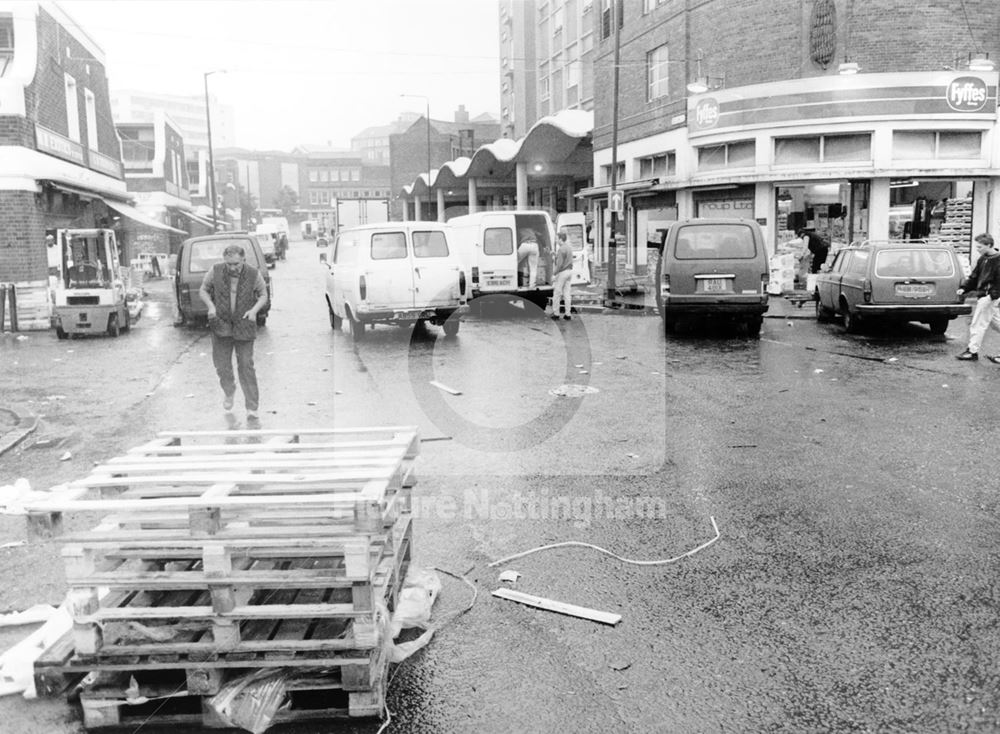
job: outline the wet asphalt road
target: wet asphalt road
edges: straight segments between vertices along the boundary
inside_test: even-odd
[[[924,326],[853,336],[810,320],[766,319],[760,342],[724,332],[664,338],[657,318],[586,314],[564,325],[518,309],[467,317],[454,340],[432,326],[413,332],[378,326],[361,345],[330,329],[321,299],[322,273],[311,243],[293,243],[288,261],[277,266],[275,307],[257,346],[264,426],[416,424],[423,438],[416,496],[415,556],[423,563],[467,574],[480,593],[473,610],[442,629],[428,648],[394,671],[388,702],[396,732],[1000,731],[1000,694],[997,572],[1000,558],[995,437],[991,429],[1000,374],[994,365],[958,363],[966,321],[954,321],[946,337],[931,336]],[[163,282],[148,285],[152,301],[131,335],[61,342],[46,333],[0,343],[0,390],[5,402],[46,416],[38,435],[49,447],[24,446],[2,458],[0,485],[22,476],[41,487],[84,475],[93,462],[117,455],[164,429],[225,427],[205,331],[172,328]],[[499,570],[487,563],[546,543],[588,541],[632,559],[667,559],[713,538],[712,517],[721,532],[717,543],[677,563],[641,568],[580,547],[538,553],[504,565],[523,573],[518,590],[623,615],[616,628],[540,611],[490,597]],[[62,598],[61,562],[56,543],[0,550],[0,611]],[[11,732],[81,732],[75,714],[63,701],[26,702],[0,699],[0,715]],[[470,589],[447,576],[435,612],[443,616],[468,604]],[[289,727],[296,732],[375,732],[377,722]],[[24,538],[23,520],[0,516],[4,540]],[[548,391],[569,384],[597,389],[583,398],[552,397]],[[432,379],[462,393],[454,396],[429,384]],[[5,648],[26,630],[0,635]],[[85,528],[96,518],[73,518]]]

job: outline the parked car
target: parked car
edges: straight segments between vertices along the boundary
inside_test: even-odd
[[[934,245],[919,241],[867,241],[858,245],[841,249],[829,269],[817,275],[814,295],[817,320],[829,321],[840,315],[846,332],[857,332],[865,322],[874,320],[903,322],[916,321],[926,323],[934,334],[944,334],[951,319],[971,312],[971,308],[957,292],[962,280],[962,266],[953,248],[946,245]]]
[[[273,284],[264,255],[256,234],[244,232],[228,232],[190,238],[181,243],[178,253],[174,287],[180,323],[207,322],[207,308],[198,295],[205,274],[217,263],[223,261],[223,252],[229,245],[236,244],[244,248],[247,263],[261,272],[267,286],[268,302],[257,315],[257,326],[264,326],[273,300]]]
[[[674,222],[663,236],[662,253],[657,266],[657,300],[665,332],[673,331],[679,319],[700,319],[727,320],[744,323],[750,336],[758,336],[768,304],[769,265],[762,230],[755,220],[741,219],[688,219]]]
[[[412,221],[372,224],[340,229],[332,245],[319,253],[319,257],[326,267],[326,303],[332,328],[337,329],[346,321],[355,340],[364,339],[366,324],[387,323],[404,326],[426,321],[442,326],[447,336],[458,334],[460,319],[452,315],[464,308],[467,300],[466,279],[461,260],[451,245],[451,228],[444,224]]]

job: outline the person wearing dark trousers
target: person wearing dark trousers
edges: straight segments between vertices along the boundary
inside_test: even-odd
[[[807,248],[812,255],[812,259],[810,269],[810,273],[818,273],[828,257],[829,251],[829,246],[825,240],[813,230],[808,230],[801,228],[796,231],[796,236],[805,239]]]
[[[1000,332],[1000,273],[1000,253],[996,250],[993,237],[985,233],[976,236],[975,243],[979,257],[969,276],[957,291],[958,295],[975,295],[976,301],[970,321],[968,347],[957,358],[964,361],[977,361],[986,332],[990,328]],[[994,355],[989,358],[995,363],[1000,364],[1000,355]]]
[[[232,410],[236,388],[232,360],[235,351],[239,382],[245,399],[248,424],[258,421],[259,393],[253,358],[257,314],[268,302],[266,284],[262,275],[257,269],[246,264],[245,250],[239,245],[229,245],[223,252],[224,262],[215,264],[205,275],[199,293],[208,310],[208,320],[212,331],[213,361],[224,395],[223,407],[227,413]]]

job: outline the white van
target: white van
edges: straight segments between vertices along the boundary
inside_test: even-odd
[[[427,322],[442,326],[448,337],[457,334],[461,322],[456,314],[466,307],[466,278],[461,261],[452,245],[450,227],[437,223],[416,221],[373,224],[341,229],[332,245],[320,251],[320,261],[326,264],[326,300],[332,328],[337,329],[345,322],[356,340],[364,338],[366,324],[385,323],[404,325]]]
[[[491,295],[517,295],[543,307],[552,294],[552,273],[556,231],[548,213],[540,210],[486,211],[451,218],[446,224],[454,230],[456,243],[470,280],[470,298]],[[530,286],[527,260],[518,259],[519,233],[531,229],[539,247],[539,259],[535,287]],[[583,265],[578,281],[575,274],[574,282],[589,282],[584,250],[583,227],[579,237]]]

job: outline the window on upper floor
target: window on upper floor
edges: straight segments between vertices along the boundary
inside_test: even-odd
[[[0,77],[2,77],[13,59],[14,49],[13,16],[8,13],[6,14],[0,14]]]
[[[154,131],[150,128],[119,129],[119,133],[122,143],[122,154],[123,162],[127,166],[131,163],[147,164],[155,158],[155,150]],[[198,162],[192,162],[196,166]]]
[[[99,147],[98,142],[98,131],[96,109],[96,100],[92,91],[85,88],[84,91],[86,124],[87,130],[87,140],[88,148],[93,151],[98,151]]]
[[[319,205],[319,192],[316,190],[309,190],[309,203],[312,205]]]
[[[330,179],[330,171],[327,169],[321,169],[319,172],[319,182],[328,182]]]
[[[660,5],[665,3],[668,0],[643,0],[644,4],[643,10],[644,14],[650,12]]]
[[[676,175],[676,156],[674,152],[666,152],[644,157],[638,159],[639,171],[639,179],[645,179]]]
[[[647,53],[647,99],[651,101],[668,95],[668,65],[669,59],[668,46],[664,44]]]
[[[360,169],[354,168],[350,170],[350,181],[360,181]]]
[[[967,159],[976,159],[982,157],[982,133],[978,131],[911,131],[895,130],[893,134],[893,158],[897,160]]]
[[[548,76],[546,76],[539,79],[539,98],[542,100],[547,100],[550,95],[550,80]]]
[[[611,175],[612,165],[602,165],[601,168],[602,177],[604,185],[611,185]],[[615,184],[620,184],[625,178],[626,170],[626,166],[624,162],[617,162],[617,174]]]
[[[871,161],[871,135],[867,133],[854,133],[843,135],[828,135],[778,138],[774,139],[775,165],[798,165],[810,163],[860,162]]]
[[[699,171],[717,170],[721,169],[753,166],[755,161],[755,141],[740,141],[697,148],[698,160],[698,167]]]
[[[310,183],[317,183],[319,180],[319,174],[318,170],[314,169],[310,169],[308,172],[308,179]]]
[[[78,89],[76,80],[68,74],[64,74],[64,83],[67,114],[68,137],[75,142],[80,142],[81,138],[78,97]]]

